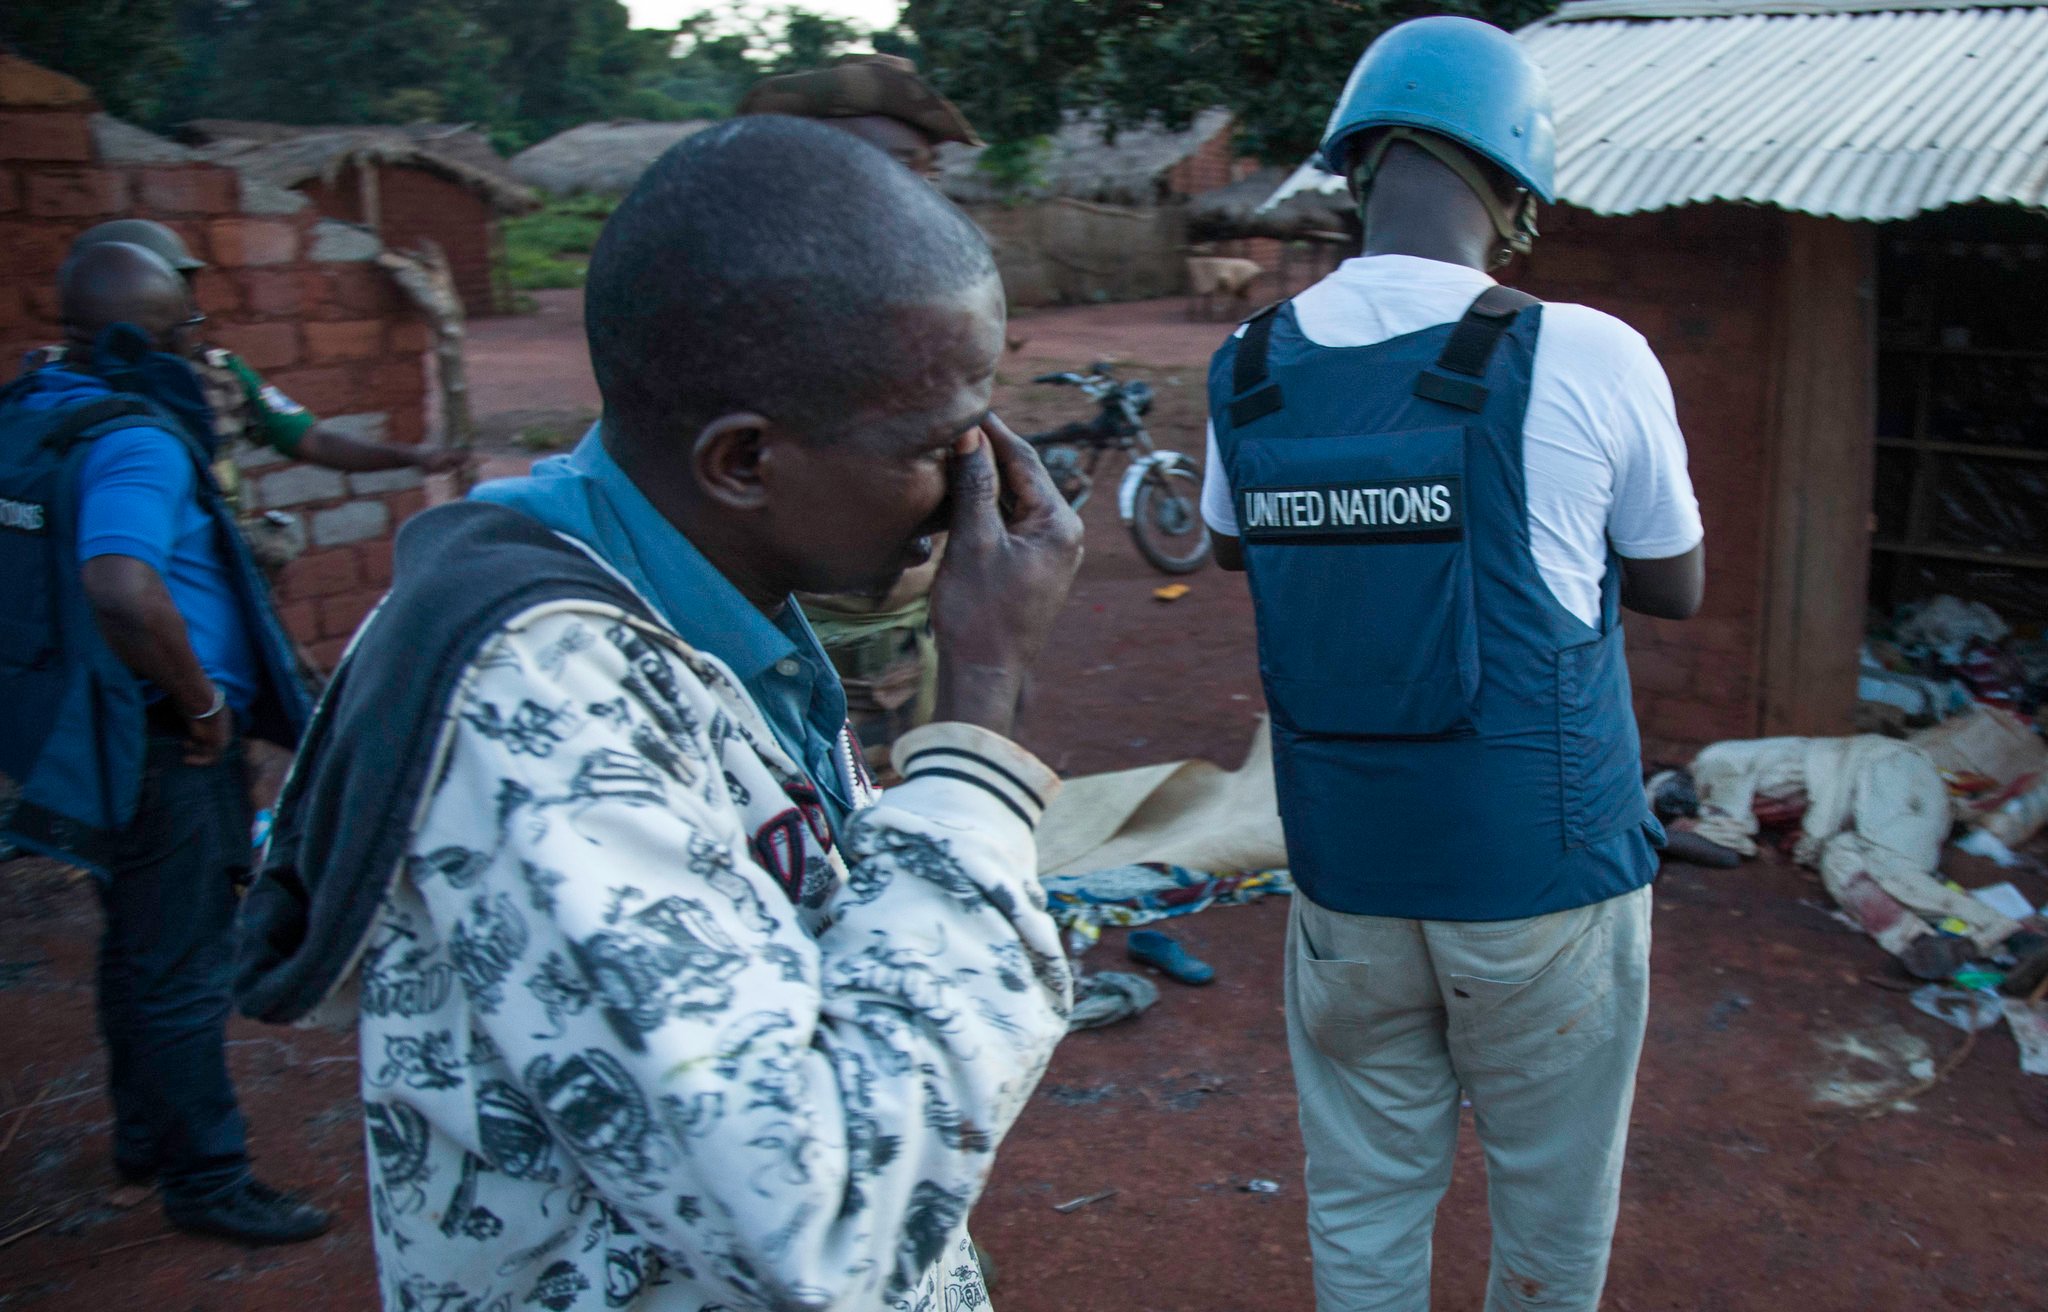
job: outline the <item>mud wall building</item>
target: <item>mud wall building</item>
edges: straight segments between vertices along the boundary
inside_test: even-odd
[[[232,166],[252,179],[303,194],[318,214],[368,228],[394,250],[412,251],[431,241],[444,252],[467,315],[477,317],[510,309],[509,289],[499,285],[500,219],[532,211],[539,203],[534,193],[514,179],[481,132],[458,126],[431,124],[370,128],[300,128],[274,124],[203,119],[183,129],[205,159]]]

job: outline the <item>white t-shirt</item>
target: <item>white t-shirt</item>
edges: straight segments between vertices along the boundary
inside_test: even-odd
[[[1531,545],[1540,573],[1561,605],[1595,628],[1609,545],[1625,559],[1659,559],[1682,555],[1701,543],[1703,530],[1668,378],[1644,338],[1618,319],[1589,307],[1564,303],[1544,304],[1523,435]],[[1457,320],[1493,279],[1468,267],[1397,254],[1354,258],[1292,300],[1300,327],[1309,340],[1327,347],[1359,347]],[[1211,425],[1201,510],[1212,531],[1237,536],[1234,502]]]

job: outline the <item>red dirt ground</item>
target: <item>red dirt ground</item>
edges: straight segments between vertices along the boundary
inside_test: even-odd
[[[1947,1056],[1962,1036],[1908,1006],[1881,951],[1828,917],[1816,879],[1768,859],[1733,871],[1667,870],[1658,888],[1653,1004],[1608,1300],[1620,1312],[1919,1312],[1946,1308],[2006,1312],[2048,1308],[2048,1080],[2024,1077],[2004,1029],[1985,1034],[1951,1077],[1898,1113],[1867,1121],[1816,1106],[1816,1091],[1855,1080],[1905,1087],[1904,1059]],[[1311,1307],[1297,1134],[1277,988],[1286,905],[1273,901],[1197,916],[1166,927],[1218,968],[1218,982],[1202,991],[1165,984],[1161,1004],[1136,1022],[1070,1038],[1001,1155],[974,1229],[998,1267],[993,1295],[1002,1312],[1244,1312]],[[109,1205],[108,1125],[91,1010],[91,952],[98,919],[88,890],[52,866],[25,861],[0,869],[0,1019],[14,1056],[0,1076],[0,1310],[355,1312],[375,1308],[352,1043],[345,1037],[235,1023],[233,1058],[262,1171],[340,1209],[337,1230],[309,1246],[257,1252],[166,1232],[151,1203],[124,1212]],[[1201,754],[1233,765],[1247,745],[1260,707],[1248,605],[1240,580],[1207,570],[1177,604],[1151,600],[1163,579],[1142,565],[1101,497],[1088,510],[1090,553],[1021,729],[1027,744],[1068,774]],[[1192,451],[1200,437],[1199,350],[1144,356],[1139,345],[1179,339],[1178,304],[1033,315],[1032,341],[1010,375],[1084,362],[1118,339],[1160,390],[1159,439]],[[1468,1135],[1441,1215],[1436,1309],[1477,1309],[1482,1301],[1487,1230],[1477,1148]],[[1073,394],[1010,386],[999,400],[1019,429],[1075,415]],[[1097,969],[1121,965],[1121,935],[1113,932],[1086,959]],[[1062,358],[1049,318],[1072,316],[1076,348]],[[1114,1197],[1062,1215],[1052,1205],[1114,1188]],[[1280,1183],[1277,1195],[1243,1191],[1253,1177]],[[2020,878],[2033,900],[2048,896],[2048,880]],[[1878,1062],[1838,1052],[1851,1039]]]

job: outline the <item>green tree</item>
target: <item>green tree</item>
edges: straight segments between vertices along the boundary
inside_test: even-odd
[[[35,62],[66,73],[87,84],[110,112],[128,119],[155,119],[163,108],[165,92],[178,78],[187,62],[178,24],[179,0],[19,0],[0,5],[0,42]]]
[[[1399,21],[1435,12],[1480,17],[1512,30],[1553,9],[1554,0],[1457,0],[1435,5],[1391,0],[906,0],[903,17],[929,55],[931,75],[993,142],[1016,142],[1053,131],[1067,108],[1099,108],[1114,129],[1158,118],[1170,127],[1184,126],[1201,109],[1221,104],[1237,113],[1241,148],[1271,163],[1294,163],[1314,149],[1327,114],[1357,57],[1376,35]]]

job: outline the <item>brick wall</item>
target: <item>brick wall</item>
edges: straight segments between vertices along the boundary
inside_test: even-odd
[[[60,339],[55,273],[72,239],[89,226],[114,217],[146,217],[169,223],[210,266],[196,275],[195,289],[214,343],[238,351],[274,384],[312,410],[400,442],[417,443],[424,435],[427,328],[372,260],[381,248],[373,236],[323,220],[299,196],[250,183],[226,168],[191,161],[167,142],[136,147],[138,133],[114,131],[80,83],[0,53],[0,359],[9,378],[22,351]],[[345,476],[279,459],[253,472],[262,504],[305,514],[314,548],[289,569],[276,597],[291,630],[324,663],[334,659],[353,624],[375,602],[389,578],[389,533],[423,504],[424,490],[413,473]]]
[[[1257,161],[1236,154],[1233,146],[1235,133],[1233,124],[1214,135],[1193,154],[1179,163],[1167,174],[1165,191],[1169,197],[1189,197],[1237,182],[1258,170]]]
[[[1559,206],[1544,211],[1544,235],[1516,283],[1545,299],[1581,302],[1614,314],[1644,333],[1670,377],[1707,533],[1708,583],[1705,610],[1691,622],[1673,623],[1630,616],[1628,646],[1646,752],[1653,759],[1682,760],[1703,743],[1759,732],[1761,648],[1766,585],[1770,403],[1778,286],[1784,242],[1783,218],[1774,211],[1708,205],[1650,216],[1603,218]]]
[[[416,249],[421,238],[431,238],[446,253],[467,313],[473,317],[495,313],[492,256],[496,216],[484,198],[456,182],[422,168],[385,165],[379,170],[378,189],[379,233],[394,250]],[[319,212],[330,217],[358,223],[363,218],[360,175],[351,168],[332,185],[318,180],[299,189]]]

